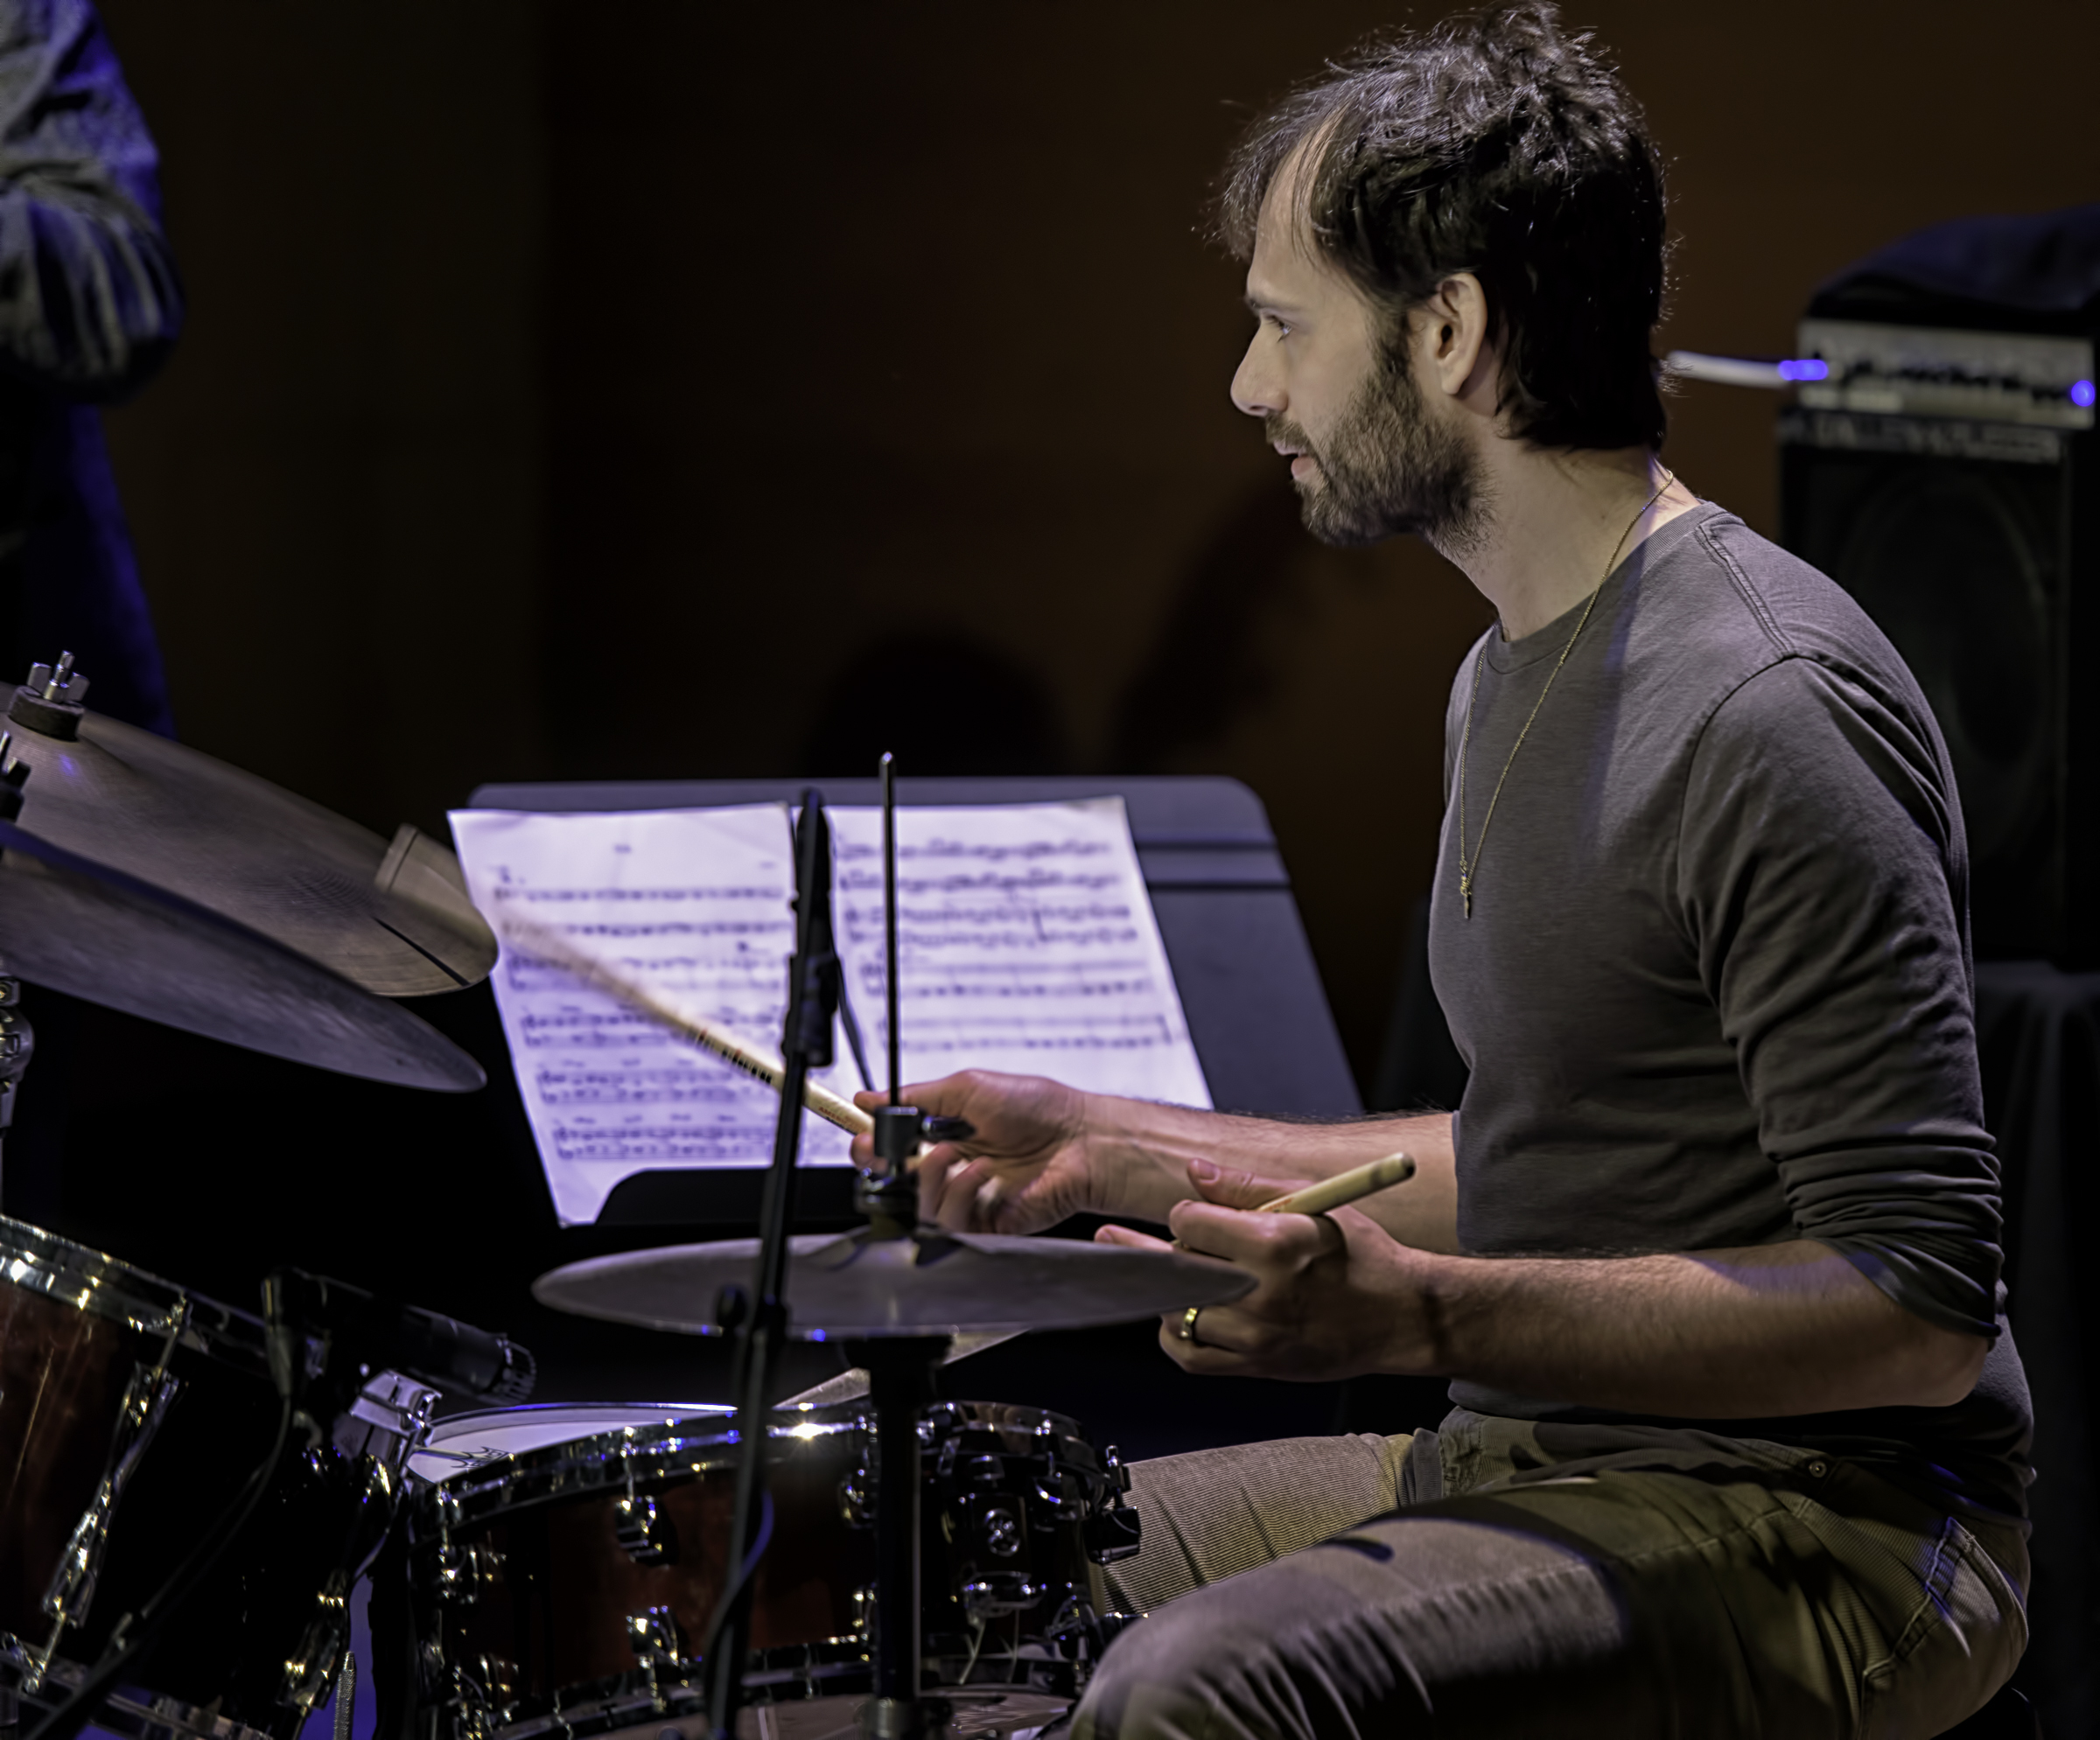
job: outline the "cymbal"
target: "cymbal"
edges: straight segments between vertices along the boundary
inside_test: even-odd
[[[16,707],[17,688],[0,682],[0,726],[11,733],[14,757],[29,766],[20,824],[44,840],[183,896],[331,968],[366,990],[396,997],[451,990],[484,980],[497,960],[496,940],[469,901],[455,856],[442,844],[405,826],[392,842],[256,776],[169,740],[74,706],[54,705]]]
[[[898,1336],[1082,1327],[1122,1322],[1194,1305],[1223,1303],[1252,1290],[1254,1277],[1218,1260],[1185,1252],[1158,1252],[1040,1237],[943,1233],[923,1226],[909,1240],[877,1240],[868,1232],[793,1238],[787,1276],[791,1334],[804,1338]],[[725,1284],[750,1287],[759,1241],[740,1240],[617,1254],[569,1264],[541,1276],[532,1289],[539,1302],[564,1311],[655,1329],[705,1334],[718,1332],[716,1296]]]
[[[397,1085],[459,1093],[479,1088],[486,1078],[475,1060],[415,1015],[266,938],[182,898],[52,846],[11,823],[0,825],[0,972],[132,1014],[290,1060]]]

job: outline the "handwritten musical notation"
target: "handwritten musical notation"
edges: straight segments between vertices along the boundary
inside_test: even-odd
[[[1210,1103],[1118,798],[1074,803],[900,811],[900,1027],[907,1081],[971,1067],[1049,1075],[1082,1088],[1206,1107]],[[776,806],[632,814],[454,813],[453,829],[472,895],[498,930],[511,902],[539,926],[764,1048],[778,1050],[794,934],[790,818]],[[620,1178],[652,1168],[763,1164],[771,1156],[778,1101],[767,1088],[552,963],[507,946],[494,978],[498,1007],[556,1209],[565,1225],[593,1219]],[[833,807],[836,935],[872,1066],[880,1074],[887,1047],[880,811]],[[846,1137],[830,1125],[805,1117],[802,1153],[814,1164],[846,1161]],[[847,1095],[861,1084],[842,1038],[822,1084]]]

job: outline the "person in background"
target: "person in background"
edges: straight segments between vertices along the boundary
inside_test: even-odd
[[[135,394],[164,363],[183,325],[184,293],[162,227],[157,150],[99,18],[86,0],[0,0],[0,681],[19,682],[31,662],[70,650],[92,682],[91,708],[125,722],[172,736],[172,719],[162,663],[101,428],[100,408]]]

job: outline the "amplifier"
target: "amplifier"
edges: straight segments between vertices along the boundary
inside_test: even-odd
[[[1780,420],[1782,542],[1851,591],[1898,647],[1930,700],[1952,754],[1970,849],[1972,936],[1981,958],[2049,958],[2066,967],[2100,964],[2100,500],[2092,336],[1814,318],[1801,323],[1799,356],[1827,366],[1822,380],[1806,380]]]

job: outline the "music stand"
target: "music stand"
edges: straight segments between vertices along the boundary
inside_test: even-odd
[[[1115,777],[900,778],[899,803],[911,807],[1055,801],[1121,795],[1194,1046],[1218,1108],[1291,1116],[1338,1117],[1362,1108],[1264,806],[1246,785],[1224,777],[1123,776]],[[794,800],[814,782],[831,806],[877,805],[878,781],[862,779],[488,784],[472,793],[472,807],[553,813],[671,809]],[[638,1171],[617,1185],[598,1218],[598,1224],[748,1222],[756,1219],[763,1165]],[[822,1167],[807,1171],[802,1208],[809,1218],[850,1218],[851,1169]]]

